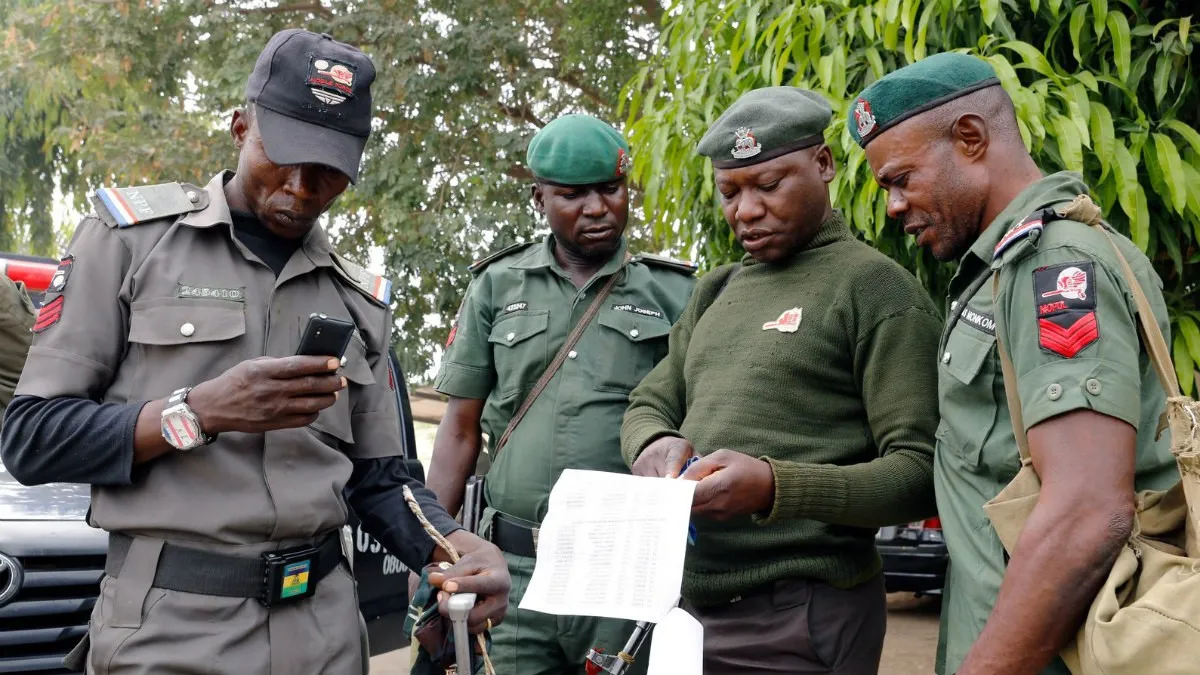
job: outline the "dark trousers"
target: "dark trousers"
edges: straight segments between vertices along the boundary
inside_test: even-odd
[[[821,583],[798,579],[781,580],[753,592],[733,602],[717,606],[697,607],[685,602],[684,608],[700,621],[704,629],[704,675],[749,675],[758,673],[852,675],[877,675],[886,628],[886,599],[882,575],[852,589],[843,590]]]

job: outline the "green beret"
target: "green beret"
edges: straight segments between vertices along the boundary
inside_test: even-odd
[[[527,166],[537,179],[563,185],[584,185],[611,181],[626,177],[632,164],[628,143],[613,127],[594,117],[580,114],[569,114],[555,119],[538,132],[529,143],[526,155]]]
[[[724,169],[748,166],[824,142],[824,131],[833,117],[831,106],[823,97],[813,92],[791,86],[780,86],[755,89],[744,94],[713,123],[698,145],[698,153],[711,159],[715,168]]]
[[[952,52],[946,52],[931,56],[890,73],[876,81],[863,91],[850,108],[847,127],[852,138],[863,147],[885,130],[911,117],[983,88],[999,85],[997,74],[989,63],[974,56]]]

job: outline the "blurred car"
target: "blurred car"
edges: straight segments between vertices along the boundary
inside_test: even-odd
[[[0,673],[66,673],[60,661],[87,631],[88,619],[98,594],[107,548],[107,533],[87,525],[85,519],[90,503],[90,486],[82,484],[54,484],[30,487],[19,484],[0,464]],[[343,532],[358,587],[360,609],[367,623],[371,653],[375,655],[406,646],[409,640],[402,629],[407,610],[407,567],[360,527],[353,515]],[[58,261],[0,253],[0,272],[26,284],[37,307],[57,267]],[[417,448],[406,384],[395,354],[390,352],[406,464],[411,475],[424,481],[423,469],[417,457]]]
[[[944,584],[949,557],[943,536],[940,520],[936,517],[900,526],[881,527],[876,537],[876,545],[883,562],[883,570],[887,592],[910,592],[922,595],[940,594]]]

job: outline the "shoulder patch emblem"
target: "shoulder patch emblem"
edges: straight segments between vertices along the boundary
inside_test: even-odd
[[[62,258],[53,276],[47,289],[48,291],[62,293],[66,288],[73,265],[75,259],[74,255],[68,255]]]
[[[468,266],[468,270],[473,274],[478,274],[482,271],[489,265],[499,259],[540,242],[539,240],[513,244],[492,253],[474,262]]]
[[[1034,271],[1034,298],[1038,322],[1039,344],[1042,349],[1065,358],[1072,358],[1099,339],[1094,288],[1094,263],[1089,260],[1040,268]]]
[[[150,221],[179,215],[203,209],[209,205],[208,193],[203,189],[193,185],[177,183],[120,188],[101,188],[96,190],[92,199],[99,217],[111,227],[123,228]]]
[[[348,282],[365,295],[385,307],[390,305],[392,286],[392,282],[383,276],[377,275],[335,253],[333,259],[335,263],[334,267]]]

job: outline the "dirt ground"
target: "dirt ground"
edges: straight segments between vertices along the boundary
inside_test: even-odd
[[[888,599],[889,612],[887,633],[879,675],[932,675],[937,641],[938,619],[938,599],[929,597],[917,599],[908,594],[891,594]],[[371,675],[407,675],[409,654],[407,648],[373,658],[371,662]]]

